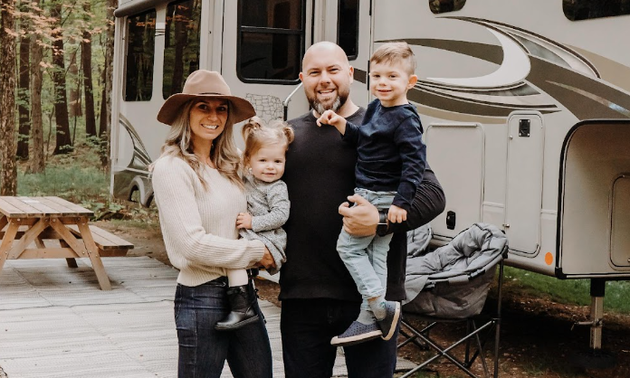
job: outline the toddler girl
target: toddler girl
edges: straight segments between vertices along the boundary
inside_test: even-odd
[[[276,266],[268,271],[271,275],[277,273],[285,260],[286,234],[282,227],[289,217],[290,204],[286,184],[281,180],[285,167],[285,154],[294,137],[293,130],[284,122],[277,120],[264,125],[262,120],[254,116],[243,127],[242,133],[245,141],[245,149],[242,157],[244,171],[243,175],[246,191],[248,213],[238,213],[236,224],[241,236],[249,240],[257,239],[263,242],[273,256]],[[216,330],[232,330],[257,320],[258,316],[252,308],[256,298],[251,298],[247,291],[248,275],[246,270],[228,270],[227,274],[229,283],[228,295],[231,311],[225,319],[216,325]]]

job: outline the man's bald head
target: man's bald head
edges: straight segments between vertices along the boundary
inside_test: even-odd
[[[353,70],[343,49],[335,43],[324,41],[313,44],[305,53],[302,62],[302,70],[299,76],[303,84],[306,96],[316,115],[322,113],[326,110],[332,110],[343,116],[348,116],[358,108],[349,100],[350,86],[353,80]]]
[[[342,48],[338,45],[332,42],[328,41],[320,41],[310,46],[306,51],[303,57],[302,62],[302,70],[304,70],[305,63],[307,64],[312,57],[317,56],[328,56],[337,61],[341,64],[345,64],[346,66],[350,66],[347,56]]]

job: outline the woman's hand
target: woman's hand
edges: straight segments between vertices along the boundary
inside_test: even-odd
[[[348,200],[355,203],[355,206],[350,207],[349,203],[345,202],[340,205],[338,210],[339,214],[343,216],[343,227],[345,231],[354,236],[367,236],[376,234],[376,229],[379,219],[379,214],[377,208],[370,203],[364,198],[356,194],[348,197]]]
[[[236,225],[237,229],[251,229],[252,227],[252,215],[248,213],[239,213],[237,216]]]
[[[269,248],[265,247],[265,251],[263,257],[256,265],[261,268],[267,269],[276,267],[276,265],[272,255],[268,249]]]

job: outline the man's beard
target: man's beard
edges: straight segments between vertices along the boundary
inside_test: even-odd
[[[308,98],[311,108],[315,110],[319,115],[323,114],[327,110],[332,110],[336,112],[344,105],[347,100],[348,96],[347,94],[338,95],[332,103],[322,104],[316,97],[312,98]]]

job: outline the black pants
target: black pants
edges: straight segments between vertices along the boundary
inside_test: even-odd
[[[444,211],[445,207],[445,196],[442,188],[434,173],[430,170],[426,170],[422,181],[417,190],[412,206],[413,210],[408,213],[407,222],[390,224],[389,228],[394,234],[390,243],[390,254],[388,254],[387,266],[388,272],[393,272],[387,278],[388,285],[387,296],[387,300],[401,300],[405,298],[404,287],[407,253],[407,239],[406,232],[410,229],[414,229],[430,222]],[[398,251],[398,253],[391,253],[391,251]]]
[[[337,349],[330,344],[331,338],[344,332],[347,328],[358,315],[360,302],[352,302],[329,299],[291,299],[282,301],[281,314],[281,331],[283,346],[283,356],[285,371],[285,378],[331,378]],[[385,342],[381,338],[344,348],[346,362],[349,378],[392,378],[396,363],[396,351],[398,331],[398,327],[393,338]]]

